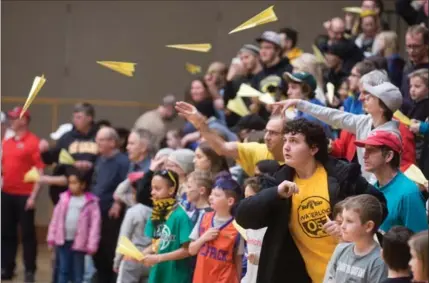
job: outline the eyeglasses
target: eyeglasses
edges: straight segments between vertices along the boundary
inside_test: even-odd
[[[168,170],[162,170],[161,172],[160,170],[160,175],[165,176],[163,177],[167,177],[172,181],[175,188],[177,187],[177,182],[174,177],[172,173]]]

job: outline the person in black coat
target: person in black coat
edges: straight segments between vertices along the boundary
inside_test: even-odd
[[[328,142],[322,127],[304,119],[286,122],[285,131],[285,143],[283,149],[285,157],[285,164],[273,175],[279,185],[264,190],[254,196],[241,201],[238,207],[235,220],[245,229],[257,229],[268,227],[263,243],[260,257],[257,281],[259,283],[294,282],[305,283],[314,281],[307,270],[303,255],[294,239],[291,228],[293,209],[297,210],[302,208],[306,200],[302,201],[297,209],[293,200],[297,196],[286,195],[296,189],[295,181],[299,178],[304,181],[313,177],[320,168],[326,172],[324,186],[321,181],[318,194],[325,185],[329,199],[325,212],[313,210],[314,221],[319,224],[317,230],[317,236],[326,238],[340,235],[339,226],[333,221],[328,222],[326,216],[332,219],[332,208],[339,202],[350,196],[362,194],[372,194],[382,203],[385,217],[387,214],[386,201],[382,193],[369,184],[361,175],[359,165],[335,159],[328,157]],[[316,237],[309,237],[307,241],[317,240]],[[284,189],[289,187],[289,191]],[[306,187],[307,190],[312,188]]]

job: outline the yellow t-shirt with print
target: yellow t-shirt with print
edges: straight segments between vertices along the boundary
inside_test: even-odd
[[[294,181],[297,185],[299,190],[298,194],[292,196],[292,205],[291,216],[289,226],[292,236],[306,264],[306,270],[314,283],[319,283],[323,282],[325,271],[337,244],[336,239],[325,232],[322,227],[327,221],[326,217],[330,212],[330,207],[327,172],[322,165],[318,165],[316,170],[312,177],[308,179],[301,179],[295,176]]]
[[[256,164],[260,161],[265,160],[274,160],[273,155],[269,151],[266,145],[267,144],[263,144],[255,142],[248,143],[237,143],[238,153],[238,158],[236,161],[243,169],[247,174],[249,176],[254,176]],[[278,162],[281,164],[283,163]]]

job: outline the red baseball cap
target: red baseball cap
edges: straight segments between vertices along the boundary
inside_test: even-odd
[[[369,135],[366,140],[359,140],[355,141],[355,145],[359,147],[365,147],[365,145],[376,146],[386,146],[396,152],[401,153],[403,149],[402,144],[402,142],[399,136],[391,132],[378,130],[379,131],[372,131]]]
[[[17,107],[19,106],[15,107],[11,110],[7,112],[8,117],[10,117],[14,119],[16,119],[20,117],[22,110],[23,112],[23,107]],[[22,117],[24,117],[28,119],[30,119],[30,113],[28,111],[24,111],[22,115]]]

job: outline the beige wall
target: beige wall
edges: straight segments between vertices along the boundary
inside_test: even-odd
[[[300,31],[300,46],[307,51],[311,51],[311,42],[322,30],[322,22],[341,13],[341,7],[357,5],[360,1],[299,1],[99,1],[2,1],[2,109],[6,110],[23,101],[29,90],[34,76],[44,74],[48,80],[31,110],[34,117],[31,128],[42,137],[46,137],[54,127],[69,120],[71,106],[76,100],[94,99],[98,119],[110,119],[117,126],[130,127],[139,114],[157,104],[163,95],[172,92],[182,99],[185,88],[193,77],[184,70],[185,61],[205,67],[213,60],[230,61],[242,44],[251,42],[266,29],[276,30],[285,26],[291,26]],[[279,21],[231,35],[227,33],[250,17],[274,3]],[[108,70],[96,64],[97,60],[131,61],[138,63],[134,78],[129,78]],[[191,43],[200,43],[210,42],[214,46],[210,53],[189,52],[165,48],[166,44]],[[50,207],[45,191],[38,204],[37,223],[48,224]],[[130,101],[129,105],[121,105],[116,101]],[[388,0],[388,6],[393,4]]]

